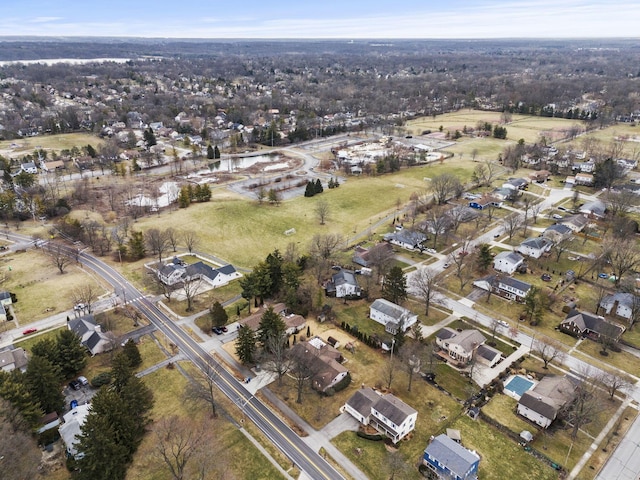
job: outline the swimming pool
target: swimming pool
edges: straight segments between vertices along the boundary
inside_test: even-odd
[[[530,389],[534,386],[534,382],[526,378],[519,375],[514,375],[503,388],[507,390],[514,393],[518,398],[522,396],[526,391]]]

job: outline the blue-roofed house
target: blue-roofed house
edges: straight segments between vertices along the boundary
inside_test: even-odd
[[[465,448],[461,445],[444,434],[441,434],[433,439],[424,451],[423,464],[434,474],[428,477],[445,480],[477,480],[480,458],[478,454]]]

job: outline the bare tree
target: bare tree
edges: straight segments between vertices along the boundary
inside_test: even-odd
[[[260,363],[263,369],[276,374],[278,377],[278,385],[282,385],[282,380],[284,376],[292,367],[292,363],[289,355],[290,351],[287,344],[288,340],[285,333],[279,336],[273,335],[267,336],[262,355],[262,359]]]
[[[424,233],[427,235],[431,235],[433,240],[433,248],[437,247],[438,238],[447,234],[452,225],[452,223],[445,209],[441,207],[436,207],[429,210],[426,215]]]
[[[408,391],[411,391],[414,374],[419,373],[421,368],[425,351],[424,345],[418,342],[406,342],[400,349],[398,355],[404,369],[408,376]]]
[[[409,282],[410,291],[414,294],[422,299],[425,305],[425,315],[429,315],[429,308],[432,302],[438,298],[436,287],[437,287],[437,272],[431,268],[425,267],[417,270],[410,275]]]
[[[452,253],[448,256],[449,263],[454,266],[454,275],[458,278],[460,285],[460,290],[461,292],[471,279],[472,278],[470,265],[473,263],[470,251],[472,247],[471,240],[470,238],[466,238],[459,243],[460,247],[458,254]]]
[[[64,247],[60,244],[56,243],[50,243],[46,251],[49,255],[53,264],[58,270],[60,274],[64,274],[67,266],[71,264],[73,260],[65,251]]]
[[[97,290],[95,286],[91,284],[85,284],[74,289],[71,294],[72,300],[75,305],[83,304],[83,311],[88,314],[92,314],[92,307],[93,303],[97,300],[98,294]]]
[[[508,236],[509,241],[511,241],[513,236],[518,229],[522,226],[523,222],[523,216],[517,213],[513,213],[508,215],[503,219],[502,223],[504,231]]]
[[[409,464],[407,464],[399,450],[387,453],[386,467],[388,471],[389,475],[389,480],[395,480],[397,475],[400,478],[404,478],[410,470]]]
[[[187,307],[186,311],[193,311],[193,303],[194,299],[198,294],[204,285],[203,280],[199,277],[185,277],[182,283],[182,289],[184,293],[185,297],[187,301]]]
[[[561,257],[563,253],[572,248],[574,237],[564,237],[553,243],[552,248],[555,254],[556,263],[560,261],[560,257]]]
[[[620,191],[609,191],[604,194],[604,201],[606,205],[608,213],[612,216],[625,216],[631,210],[635,203],[636,198],[636,194],[628,190],[624,189]]]
[[[317,276],[319,280],[322,274],[326,269],[329,261],[338,250],[343,243],[343,239],[341,235],[337,234],[316,234],[312,239],[310,250],[310,253],[316,261],[317,269]]]
[[[368,263],[374,269],[376,276],[376,281],[379,282],[381,277],[385,275],[392,264],[394,253],[389,244],[383,243],[379,243],[370,248],[368,254]]]
[[[390,356],[388,361],[384,363],[381,369],[381,373],[387,389],[390,389],[393,381],[395,378],[398,370],[399,364],[398,356],[394,354],[396,352],[391,352]],[[394,349],[392,345],[392,350]]]
[[[561,363],[564,359],[565,353],[562,349],[562,346],[557,342],[553,340],[549,340],[545,342],[539,340],[535,342],[534,353],[538,355],[542,360],[544,364],[543,368],[548,370],[548,364],[553,361],[556,360]]]
[[[152,277],[155,285],[157,286],[161,293],[167,301],[169,303],[170,303],[174,292],[179,288],[174,284],[170,285],[165,283],[161,280],[157,274],[154,274]]]
[[[19,480],[37,478],[39,465],[41,458],[41,453],[33,437],[24,423],[21,414],[7,401],[0,397],[0,464],[2,468],[2,480]]]
[[[167,239],[168,245],[171,246],[173,252],[175,253],[177,250],[177,248],[179,240],[179,234],[174,228],[170,227],[165,230],[165,234]]]
[[[185,392],[185,398],[205,402],[211,410],[211,418],[218,418],[217,407],[217,399],[216,397],[218,389],[216,382],[219,376],[218,370],[208,363],[202,370],[198,370],[191,378]]]
[[[477,164],[472,175],[472,180],[479,186],[489,186],[493,181],[498,174],[498,170],[497,165],[489,160],[486,160],[478,164]]]
[[[200,240],[198,236],[195,232],[190,230],[182,231],[182,239],[190,255],[194,253],[192,252],[199,246]]]
[[[574,441],[580,428],[591,422],[602,409],[600,393],[595,381],[596,377],[589,367],[580,372],[581,378],[575,390],[575,397],[573,401],[569,403],[562,415],[568,423],[572,426],[571,436]]]
[[[434,197],[435,202],[440,205],[446,203],[449,198],[453,196],[460,186],[460,180],[454,174],[448,173],[442,173],[431,178],[431,191]]]
[[[629,377],[610,371],[602,371],[598,378],[599,381],[609,395],[609,399],[612,401],[617,392],[621,390],[627,389],[633,386],[633,382]]]
[[[537,201],[533,203],[532,203],[530,207],[531,216],[533,220],[534,224],[536,224],[539,215],[542,207],[542,202],[538,201]]]
[[[190,478],[206,478],[203,475],[202,462],[194,462],[195,466],[190,464],[196,456],[209,457],[212,464],[213,457],[210,453],[211,444],[213,440],[210,428],[203,422],[198,422],[175,416],[170,416],[160,419],[155,428],[155,453],[164,463],[171,474],[173,480],[182,480]]]
[[[161,264],[164,252],[168,249],[169,245],[169,239],[166,231],[162,231],[156,228],[151,228],[146,231],[144,235],[145,241],[153,254],[158,256],[158,263]]]
[[[298,343],[292,347],[290,356],[291,360],[291,367],[290,372],[296,383],[297,395],[296,402],[300,404],[303,402],[303,392],[305,384],[310,383],[313,377],[319,372],[321,363],[318,357],[318,351],[313,347],[305,343]]]
[[[615,280],[616,287],[619,285],[620,281],[625,274],[632,270],[640,264],[640,251],[636,246],[635,238],[610,238],[603,244],[604,259],[610,264]]]
[[[329,216],[330,210],[329,204],[325,199],[320,199],[317,203],[314,209],[319,222],[322,225],[324,225]]]

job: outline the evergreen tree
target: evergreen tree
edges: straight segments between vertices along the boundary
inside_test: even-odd
[[[493,257],[491,253],[489,245],[484,243],[480,245],[478,253],[477,262],[478,268],[482,271],[486,271],[493,262]]]
[[[37,356],[45,358],[50,362],[55,365],[59,365],[59,359],[58,352],[57,343],[54,339],[50,338],[46,338],[39,341],[33,345],[32,350],[32,356]]]
[[[131,337],[124,345],[122,352],[127,358],[131,367],[134,369],[138,367],[142,364],[142,358],[139,351],[138,347]]]
[[[220,159],[221,157],[220,151],[218,146],[216,145],[215,144],[214,151],[214,159]]]
[[[246,274],[241,278],[240,277],[239,283],[242,289],[241,295],[244,299],[248,301],[248,312],[251,313],[251,303],[254,298],[257,294],[256,276],[252,273]]]
[[[241,325],[238,331],[238,336],[236,342],[236,353],[241,362],[246,365],[254,363],[254,358],[256,350],[256,337],[254,332],[247,325]]]
[[[18,369],[10,373],[0,372],[0,397],[8,401],[21,415],[24,420],[29,426],[34,427],[37,425],[42,417],[43,413],[39,403],[31,394],[24,382],[23,374]]]
[[[97,153],[94,147],[90,144],[89,144],[85,147],[87,155],[91,157],[92,158],[96,158],[97,154]]]
[[[24,377],[25,384],[33,399],[39,403],[45,413],[60,412],[64,412],[64,397],[60,389],[61,377],[59,372],[55,365],[44,357],[34,356],[29,362]]]
[[[385,276],[382,288],[382,294],[384,298],[394,303],[398,304],[407,298],[407,292],[406,277],[399,266],[395,266],[390,269],[389,273]]]
[[[57,365],[61,372],[63,378],[68,378],[75,375],[83,369],[86,365],[86,349],[81,343],[81,338],[71,330],[65,329],[59,332],[57,336],[56,343],[58,354]]]
[[[131,236],[128,243],[128,251],[132,259],[137,260],[145,257],[146,249],[143,232],[131,231]]]
[[[119,393],[124,389],[126,384],[133,374],[133,367],[128,356],[122,351],[114,355],[112,362],[112,372],[113,382],[112,384],[115,390]]]
[[[154,133],[152,129],[148,128],[144,131],[143,136],[144,140],[147,147],[148,148],[157,144],[157,141]]]
[[[272,296],[280,292],[283,280],[283,274],[282,269],[283,263],[283,259],[278,249],[268,255],[265,260],[271,282],[271,285],[267,296]]]
[[[304,195],[306,197],[313,197],[315,194],[315,186],[314,182],[310,181],[308,181],[306,187]]]
[[[216,301],[210,308],[210,312],[212,319],[212,324],[215,326],[222,326],[226,324],[228,320],[228,316],[224,308],[220,302]]]
[[[215,153],[213,148],[210,143],[207,147],[207,159],[214,159],[215,157]]]
[[[315,194],[318,194],[323,192],[323,187],[320,179],[318,178],[315,183],[315,187],[314,190]]]
[[[131,170],[135,172],[137,171],[141,171],[141,168],[139,164],[138,163],[136,158],[133,158],[131,162]]]
[[[280,315],[274,311],[271,305],[263,314],[261,318],[258,330],[258,338],[263,345],[268,345],[275,339],[283,338],[286,330],[286,326]]]
[[[79,440],[78,451],[83,453],[82,458],[78,460],[78,470],[74,476],[78,480],[122,480],[126,477],[127,461],[127,447],[116,440],[115,426],[111,424],[108,418],[91,411],[83,424]],[[94,398],[99,396],[102,392],[98,392]]]
[[[181,186],[180,192],[178,198],[178,204],[179,208],[186,208],[190,205],[191,200],[189,192],[189,188],[187,186],[183,186],[182,188]]]

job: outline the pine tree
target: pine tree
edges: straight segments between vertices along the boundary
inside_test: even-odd
[[[137,260],[145,257],[146,252],[146,248],[143,233],[136,231],[132,231],[131,236],[128,243],[128,250],[132,259]]]
[[[42,417],[43,413],[39,403],[31,394],[24,382],[23,374],[18,369],[10,373],[0,372],[0,398],[7,400],[19,412],[26,423],[32,427],[37,425]],[[10,419],[13,424],[15,420]]]
[[[131,367],[134,369],[138,367],[142,364],[142,358],[139,351],[138,347],[131,337],[124,345],[122,352],[127,358]]]
[[[180,188],[180,192],[178,198],[178,204],[179,208],[187,208],[189,205],[191,201],[188,187],[184,186]]]
[[[78,470],[74,476],[77,480],[122,480],[126,477],[128,448],[123,444],[119,443],[116,437],[115,426],[110,423],[110,419],[91,411],[83,424],[77,448],[83,455],[78,461]],[[94,398],[99,396],[102,392],[98,392]]]
[[[210,143],[207,147],[207,159],[214,159],[215,157],[215,153],[213,148]]]
[[[80,372],[86,365],[86,349],[82,344],[79,336],[71,330],[65,329],[58,333],[56,340],[56,345],[58,354],[58,358],[56,363],[62,374],[63,378],[68,378]]]
[[[228,320],[228,316],[224,308],[220,302],[216,301],[210,308],[210,312],[212,319],[212,324],[215,326],[222,326],[226,324]]]
[[[258,338],[263,345],[268,345],[272,339],[282,338],[285,334],[286,326],[280,315],[273,310],[273,307],[270,306],[263,314],[260,321],[258,331]]]
[[[50,338],[46,338],[38,341],[32,348],[32,355],[41,357],[45,358],[55,365],[59,364],[58,360],[59,358],[58,352],[57,343],[54,339]]]
[[[389,273],[385,276],[382,288],[382,293],[384,298],[394,303],[398,304],[407,298],[407,292],[406,277],[399,266],[395,266],[390,269]]]
[[[481,244],[479,248],[478,254],[477,261],[478,268],[482,271],[486,271],[493,262],[493,257],[490,250],[490,246],[487,244]]]
[[[315,185],[312,181],[308,181],[306,187],[304,195],[306,197],[313,197],[315,194]]]
[[[315,194],[318,194],[323,192],[323,189],[322,184],[319,178],[318,178],[315,183],[315,187],[314,190]]]
[[[220,151],[218,146],[216,145],[215,144],[214,151],[214,159],[220,159],[221,157]]]
[[[239,329],[236,344],[236,353],[241,362],[246,365],[254,363],[254,357],[256,350],[256,337],[254,332],[247,325],[242,325]]]
[[[33,399],[37,401],[46,413],[57,412],[63,412],[64,406],[64,397],[61,392],[60,385],[62,379],[58,370],[55,365],[45,358],[37,356],[35,356],[29,361],[24,378],[25,384]]]

